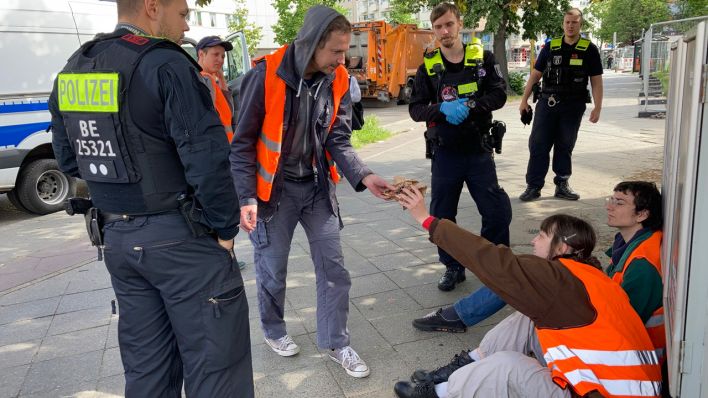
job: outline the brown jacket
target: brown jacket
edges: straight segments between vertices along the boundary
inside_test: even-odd
[[[494,245],[485,239],[466,230],[447,220],[435,219],[429,227],[430,241],[443,249],[476,275],[484,284],[497,294],[508,304],[534,321],[537,328],[568,328],[586,325],[594,321],[596,316],[596,310],[591,304],[587,291],[583,283],[558,261],[551,261],[532,255],[515,255],[510,248],[503,245]],[[600,393],[592,392],[586,398],[601,398]]]

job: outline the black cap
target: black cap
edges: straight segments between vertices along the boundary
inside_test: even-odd
[[[213,47],[219,45],[225,48],[226,51],[230,51],[233,50],[233,45],[227,41],[223,41],[220,37],[216,36],[208,36],[203,38],[197,43],[196,48],[199,51],[209,47]]]

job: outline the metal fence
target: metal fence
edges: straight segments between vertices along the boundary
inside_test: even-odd
[[[634,71],[639,71],[643,82],[642,98],[641,102],[645,112],[665,110],[665,102],[652,100],[652,97],[663,97],[668,87],[668,78],[671,65],[669,61],[670,51],[672,43],[682,38],[684,33],[688,32],[703,20],[708,20],[708,15],[680,20],[661,22],[650,25],[643,38],[635,44]]]

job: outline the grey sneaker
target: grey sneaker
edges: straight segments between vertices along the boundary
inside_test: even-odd
[[[286,357],[293,356],[299,353],[300,349],[298,345],[294,342],[291,336],[286,335],[278,339],[270,339],[266,337],[265,340],[266,344],[276,353],[281,356]]]
[[[368,376],[370,372],[369,368],[366,364],[350,346],[345,347],[329,351],[328,356],[335,362],[341,365],[350,376],[357,378],[362,378]]]

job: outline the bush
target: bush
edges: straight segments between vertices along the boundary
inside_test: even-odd
[[[352,144],[355,148],[359,148],[369,143],[380,141],[385,139],[391,136],[391,132],[379,126],[379,123],[377,117],[373,115],[368,115],[364,115],[365,122],[362,129],[353,131],[351,139]]]
[[[668,92],[669,86],[670,75],[668,71],[657,71],[651,74],[660,81],[662,88],[662,92],[664,96],[668,96]]]
[[[509,75],[509,82],[510,88],[515,94],[519,95],[523,94],[526,81],[525,80],[525,73],[519,72],[510,72]]]

